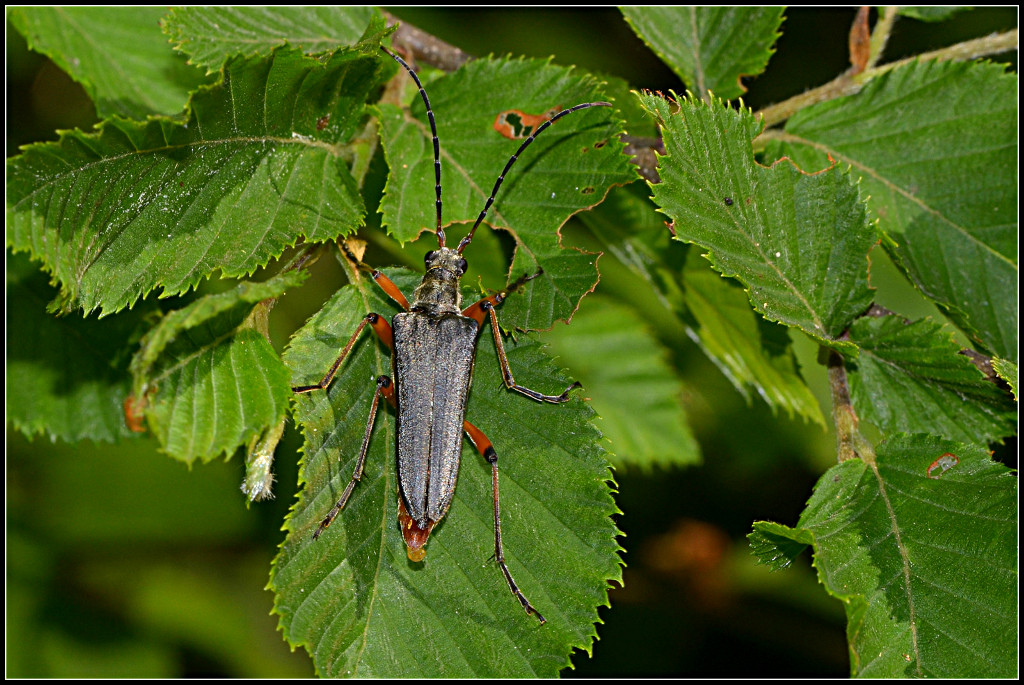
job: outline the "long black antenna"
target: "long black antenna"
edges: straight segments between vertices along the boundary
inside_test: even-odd
[[[442,200],[441,177],[440,149],[434,115],[426,92],[414,70],[400,57],[381,46],[382,50],[406,69],[418,87],[420,95],[425,105],[432,133],[435,175],[436,215],[436,234],[438,239],[439,247],[445,247],[445,236],[442,226]]]
[[[579,104],[557,113],[550,119],[542,123],[522,144],[512,156],[497,179],[491,193],[471,230],[460,242],[456,250],[460,255],[471,242],[476,231],[494,202],[497,193],[508,172],[519,157],[540,133],[564,116],[579,110],[597,106],[612,107],[610,102],[592,102]],[[382,50],[406,69],[418,87],[420,95],[425,105],[432,133],[434,156],[436,208],[436,232],[440,248],[445,246],[445,236],[442,226],[442,201],[440,147],[434,115],[427,94],[415,72],[402,58],[381,46]]]
[[[476,230],[483,220],[494,201],[497,193],[506,175],[519,157],[538,135],[560,118],[578,110],[598,106],[612,107],[611,103],[603,102],[594,102],[579,104],[559,112],[550,119],[542,123],[522,144],[510,159],[499,176],[489,197],[486,202],[484,207],[470,231],[460,242],[456,251],[461,254],[466,246],[471,242]]]

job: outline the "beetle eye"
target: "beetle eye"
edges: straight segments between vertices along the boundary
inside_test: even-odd
[[[464,258],[460,258],[457,265],[461,273],[465,274],[468,267],[468,261]]]
[[[425,254],[424,260],[425,266],[429,266],[432,261],[436,255],[436,251],[430,251]]]

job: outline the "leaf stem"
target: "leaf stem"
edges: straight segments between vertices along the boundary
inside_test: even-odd
[[[833,350],[822,348],[822,353],[827,354],[826,363],[833,408],[833,417],[837,438],[837,459],[839,463],[859,458],[868,463],[873,463],[875,455],[873,447],[860,433],[858,428],[859,422],[851,400],[844,360],[841,354]]]
[[[399,24],[398,28],[393,35],[393,43],[411,53],[417,60],[441,69],[446,72],[453,72],[475,57],[403,20],[399,21],[395,16],[385,13],[389,25]]]
[[[869,55],[866,67],[869,69],[874,68],[881,57],[889,37],[898,14],[898,8],[894,6],[890,6],[881,9],[874,30],[871,35],[869,46]]]
[[[764,108],[754,113],[764,118],[766,129],[784,121],[800,110],[817,103],[856,93],[869,81],[893,69],[916,60],[953,60],[962,61],[1013,50],[1018,47],[1018,29],[959,43],[948,47],[867,69],[855,76],[848,70],[828,83],[795,96],[784,101]],[[872,49],[874,52],[876,35],[880,36],[878,26],[872,37]],[[878,60],[879,54],[872,54],[872,59]]]
[[[307,268],[317,261],[326,249],[326,244],[322,243],[311,243],[301,246],[297,253],[281,268],[281,273],[292,270],[297,270]]]

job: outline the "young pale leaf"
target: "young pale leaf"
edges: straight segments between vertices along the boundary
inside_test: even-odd
[[[305,277],[301,272],[290,272],[263,283],[243,283],[231,291],[205,296],[183,308],[170,313],[143,338],[140,349],[132,360],[133,395],[144,409],[151,428],[168,454],[187,463],[197,459],[210,460],[223,453],[229,453],[279,423],[286,412],[291,393],[288,373],[265,336],[243,324],[253,310],[263,299],[279,297],[288,288],[299,284]]]
[[[518,246],[509,280],[544,269],[543,275],[527,284],[524,297],[513,298],[503,306],[503,325],[533,329],[549,329],[554,320],[569,318],[583,295],[596,285],[595,255],[561,247],[558,229],[573,214],[600,202],[612,185],[625,183],[636,177],[621,152],[620,125],[609,107],[593,107],[565,116],[539,135],[508,174],[487,217],[486,224],[510,231]],[[515,110],[532,116],[602,99],[594,80],[540,60],[507,60],[479,59],[427,85],[436,120],[441,149],[444,226],[477,219],[504,165],[524,140],[510,140],[494,129],[499,115]],[[391,173],[381,207],[383,224],[402,242],[436,226],[432,137],[422,101],[413,89],[411,110],[380,106],[381,134]],[[455,245],[471,227],[466,225],[447,228],[448,242]],[[472,263],[472,246],[465,253]]]
[[[346,144],[362,124],[365,102],[380,84],[383,70],[375,39],[358,49],[343,50],[321,61],[284,48],[261,60],[234,59],[227,65],[222,82],[193,96],[187,125],[154,118],[144,124],[115,119],[103,123],[97,133],[64,132],[59,142],[33,145],[8,162],[7,193],[8,241],[16,250],[30,250],[60,282],[65,305],[109,313],[121,309],[159,286],[167,296],[187,291],[217,269],[231,278],[251,273],[303,237],[310,241],[330,240],[360,225],[364,212],[361,196],[343,158]],[[329,116],[329,124],[321,129],[317,119]]]
[[[570,373],[583,384],[583,393],[592,399],[592,404],[601,419],[599,425],[611,444],[616,464],[649,470],[653,465],[676,466],[700,463],[700,449],[688,425],[681,401],[684,390],[677,375],[665,359],[666,351],[652,335],[641,318],[633,310],[608,300],[597,299],[593,306],[587,306],[574,316],[571,327],[557,327],[542,336],[561,363],[568,365]]]
[[[490,466],[466,442],[453,505],[427,542],[425,562],[409,562],[398,523],[393,413],[382,398],[363,475],[344,510],[316,542],[311,536],[350,480],[363,436],[377,375],[392,373],[388,350],[368,331],[358,340],[326,392],[317,390],[296,397],[296,416],[306,440],[299,478],[305,485],[284,526],[288,532],[270,577],[280,624],[289,643],[307,648],[320,675],[370,677],[551,677],[564,667],[573,648],[591,649],[598,606],[607,604],[608,581],[621,578],[609,474],[589,407],[576,396],[565,405],[538,404],[504,388],[490,331],[481,334],[467,417],[491,438],[499,458],[503,541],[509,568],[524,593],[548,620],[543,626],[522,611],[493,560],[494,540]],[[284,355],[297,385],[320,380],[368,310],[390,317],[398,309],[365,279],[340,291],[295,337]],[[548,392],[559,392],[569,384],[532,341],[508,342],[509,362],[519,383]],[[389,276],[408,294],[419,277],[391,270]]]
[[[788,155],[807,168],[823,164],[827,154],[858,174],[881,228],[896,241],[887,247],[921,290],[940,304],[957,324],[994,354],[1016,362],[1018,343],[1018,166],[1017,77],[1000,65],[981,63],[913,62],[872,80],[860,93],[809,107],[788,119],[783,142],[770,145],[766,152],[774,158]]]
[[[714,95],[727,100],[735,99],[746,91],[739,78],[761,74],[774,51],[772,47],[780,35],[778,30],[783,20],[783,7],[631,7],[621,8],[626,20],[637,34],[687,85],[694,92],[703,98],[710,90]]]
[[[129,393],[127,369],[131,353],[129,340],[144,315],[142,308],[104,322],[73,316],[55,318],[46,312],[46,305],[57,294],[42,272],[25,255],[7,255],[7,356],[6,379],[7,418],[28,437],[43,432],[52,439],[74,442],[84,439],[111,441],[129,436],[122,405]]]
[[[21,7],[10,10],[8,16],[13,25],[24,35],[30,48],[46,55],[84,88],[93,101],[100,117],[118,115],[141,120],[152,114],[173,115],[180,113],[188,100],[189,93],[205,81],[202,73],[187,65],[185,60],[170,51],[160,29],[160,21],[167,9],[161,7]]]
[[[208,73],[218,70],[228,56],[241,55],[249,56],[269,54],[276,47],[288,44],[310,54],[326,52],[358,42],[373,16],[379,17],[379,12],[371,7],[286,6],[270,7],[248,6],[204,7],[193,6],[172,9],[163,23],[164,30],[178,50],[188,55],[191,63],[205,67]]]
[[[750,538],[761,561],[776,567],[785,566],[805,545],[812,545],[819,579],[846,607],[852,675],[864,677],[1011,677],[1016,673],[1017,613],[1017,480],[1007,468],[991,460],[985,447],[961,444],[921,435],[903,436],[879,445],[876,462],[850,460],[832,468],[821,478],[796,528],[758,521]]]
[[[860,355],[848,366],[852,398],[859,415],[875,424],[885,432],[927,432],[963,442],[989,442],[1014,434],[1017,420],[1015,408],[1008,396],[984,377],[968,358],[962,355],[949,330],[929,319],[907,324],[898,316],[859,319],[850,329],[850,339],[860,347]]]
[[[272,468],[274,461],[274,453],[281,440],[288,419],[283,418],[274,426],[270,427],[260,434],[252,439],[247,447],[245,466],[245,475],[241,488],[249,502],[271,499],[274,497],[272,488],[275,478]]]
[[[867,280],[868,254],[877,236],[866,220],[865,208],[847,172],[835,167],[810,175],[783,161],[768,169],[755,163],[750,144],[762,127],[748,110],[734,111],[718,100],[708,103],[688,98],[678,102],[644,93],[640,100],[661,124],[667,154],[658,160],[662,182],[653,186],[655,202],[673,219],[677,237],[710,250],[706,256],[723,275],[736,277],[747,286],[751,303],[765,318],[800,328],[826,345],[851,351],[854,347],[837,339],[847,325],[871,303],[872,293]]]

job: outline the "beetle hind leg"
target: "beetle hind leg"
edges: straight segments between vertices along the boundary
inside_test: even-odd
[[[491,442],[481,430],[467,421],[463,423],[465,432],[476,449],[488,462],[492,469],[492,483],[494,518],[495,550],[494,556],[511,591],[527,613],[536,616],[542,625],[547,621],[540,612],[536,610],[519,588],[511,574],[505,561],[501,531],[499,496],[497,455]]]

